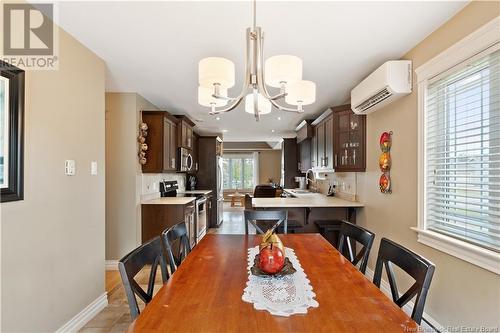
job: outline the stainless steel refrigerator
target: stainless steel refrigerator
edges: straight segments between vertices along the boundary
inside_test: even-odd
[[[223,219],[223,204],[224,200],[223,195],[223,164],[222,157],[218,156],[217,157],[217,189],[216,193],[217,199],[217,226],[218,226],[222,223]]]

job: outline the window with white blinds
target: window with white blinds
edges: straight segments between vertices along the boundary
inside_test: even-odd
[[[425,141],[424,149],[425,171],[425,228],[429,230],[462,240],[500,253],[500,50],[495,46],[466,62],[430,80],[426,88],[424,125]]]

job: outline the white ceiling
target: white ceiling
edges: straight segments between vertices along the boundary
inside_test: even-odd
[[[188,113],[197,123],[198,130],[203,133],[226,131],[224,140],[235,141],[274,141],[290,135],[293,128],[304,118],[311,118],[330,106],[341,104],[349,100],[349,91],[362,79],[386,60],[399,58],[465,6],[466,2],[308,2],[258,2],[257,23],[265,32],[265,57],[278,54],[293,54],[302,58],[304,66],[303,78],[317,83],[317,102],[305,108],[307,113],[300,115],[276,111],[263,117],[258,124],[251,115],[244,112],[241,105],[235,110],[222,116],[220,121],[208,115],[208,108],[197,105],[197,66],[200,59],[209,56],[221,56],[232,60],[236,66],[236,84],[229,94],[236,95],[242,82],[245,29],[251,25],[251,3],[247,1],[230,2],[59,2],[59,24],[107,62],[106,90],[112,92],[137,92],[162,109],[178,114]]]

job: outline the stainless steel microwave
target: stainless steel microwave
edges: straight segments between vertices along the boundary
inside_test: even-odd
[[[179,158],[178,157],[179,164],[178,171],[184,172],[188,172],[192,170],[193,168],[193,158],[191,154],[191,151],[185,148],[179,148],[179,154],[178,152]]]

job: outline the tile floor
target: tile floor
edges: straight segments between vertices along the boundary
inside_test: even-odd
[[[79,332],[84,333],[120,333],[126,331],[132,320],[130,316],[128,305],[125,293],[121,283],[121,279],[118,271],[106,271],[106,290],[108,294],[108,306],[104,309],[83,327]],[[210,229],[208,233],[227,234],[245,234],[243,211],[245,208],[237,207],[231,207],[229,202],[224,202],[223,222],[221,227]],[[149,270],[146,266],[142,271],[138,273],[136,280],[142,288],[146,289],[149,275]],[[158,270],[156,283],[155,292],[161,287],[161,275]],[[249,233],[255,234],[255,229],[250,225]],[[144,308],[142,301],[138,299],[140,309]]]
[[[230,202],[224,202],[223,211],[223,222],[219,228],[211,228],[208,233],[225,234],[245,234],[244,208],[242,207],[231,207]],[[253,226],[249,226],[249,234],[255,234],[255,229]]]

